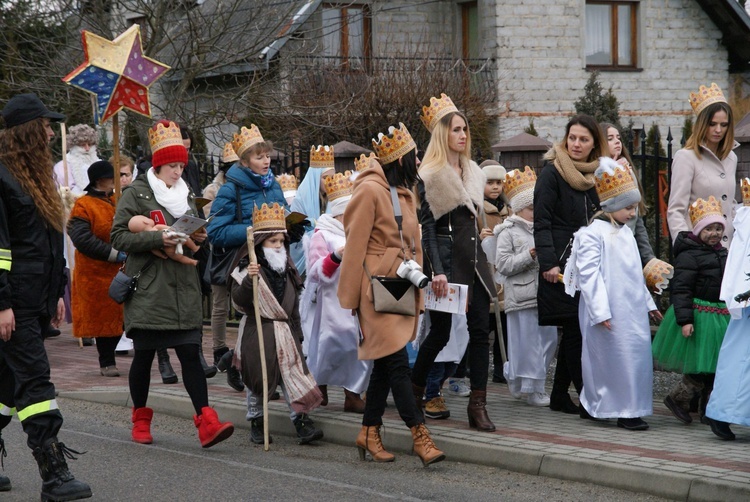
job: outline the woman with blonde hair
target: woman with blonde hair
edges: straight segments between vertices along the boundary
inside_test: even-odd
[[[673,160],[667,216],[671,238],[675,240],[680,232],[692,229],[688,211],[689,206],[699,198],[706,200],[712,195],[721,202],[723,215],[725,222],[725,232],[721,242],[724,247],[729,248],[733,234],[733,226],[736,184],[737,155],[731,150],[739,146],[734,140],[734,123],[732,110],[719,87],[714,82],[709,89],[701,85],[698,93],[690,93],[690,103],[697,116],[693,130],[684,147],[676,152]]]
[[[468,310],[466,314],[469,333],[468,359],[471,391],[467,412],[470,426],[482,431],[494,432],[495,428],[486,411],[486,389],[489,366],[489,308],[491,295],[495,295],[495,287],[486,256],[481,247],[479,220],[484,201],[486,177],[478,165],[470,159],[471,139],[467,119],[455,106],[449,97],[443,93],[439,99],[431,98],[429,106],[423,107],[422,121],[432,135],[419,171],[420,179],[417,188],[421,204],[422,239],[427,261],[425,266],[427,277],[432,276],[431,289],[438,298],[447,296],[449,282],[468,285]],[[420,405],[429,370],[439,353],[448,342],[451,330],[451,314],[430,309],[431,324],[429,333],[420,347],[412,374],[414,398]]]

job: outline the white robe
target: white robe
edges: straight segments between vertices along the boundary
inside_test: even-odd
[[[318,221],[318,225],[306,248],[307,275],[303,300],[306,304],[301,309],[301,321],[307,349],[307,365],[319,385],[330,385],[339,386],[358,394],[364,392],[367,388],[372,367],[372,361],[358,359],[359,327],[356,317],[351,315],[351,309],[341,309],[337,294],[340,272],[339,268],[328,278],[323,272],[323,262],[328,255],[345,244],[343,225],[329,215],[322,215]]]
[[[508,359],[503,366],[503,373],[508,382],[509,388],[514,392],[526,394],[531,393],[545,393],[545,384],[547,372],[554,356],[558,341],[557,326],[538,326],[538,308],[527,308],[507,313],[507,327]]]
[[[565,272],[566,293],[573,295],[576,289],[580,289],[579,320],[583,338],[582,357],[583,389],[579,399],[591,416],[598,418],[635,418],[653,414],[653,367],[648,312],[657,309],[644,281],[637,244],[631,230],[626,226],[616,226],[606,221],[597,219],[577,232],[574,237],[572,254]],[[598,324],[610,320],[611,330]]]
[[[726,303],[731,315],[731,319],[722,344],[718,358],[714,385],[705,415],[713,419],[734,424],[750,425],[750,335],[750,302],[737,302],[734,297],[750,290],[750,214],[750,207],[741,207],[737,211],[734,221],[735,232],[729,251],[722,284],[720,298]]]

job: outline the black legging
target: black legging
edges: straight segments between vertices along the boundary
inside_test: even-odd
[[[386,399],[390,390],[391,390],[399,415],[408,427],[411,428],[424,422],[424,418],[417,408],[412,391],[407,351],[405,347],[393,354],[374,360],[373,368],[367,390],[362,426],[377,426],[382,425],[382,417],[385,411]]]
[[[181,364],[183,384],[190,397],[196,413],[200,415],[203,407],[209,406],[206,378],[199,356],[199,346],[195,344],[186,344],[173,347]],[[151,375],[151,369],[156,350],[150,349],[148,350],[135,350],[129,374],[129,385],[134,408],[146,407]]]
[[[466,315],[469,334],[468,357],[468,363],[470,370],[470,381],[472,390],[485,391],[487,385],[489,362],[489,295],[479,279],[475,277],[473,286],[471,302]],[[452,323],[452,314],[438,311],[430,311],[430,332],[420,346],[412,374],[412,380],[415,385],[423,388],[426,384],[427,375],[437,356],[449,341]]]
[[[121,335],[113,337],[96,337],[96,346],[98,354],[99,364],[101,368],[109,366],[116,366],[115,353],[116,348],[121,338]]]
[[[567,395],[571,381],[580,396],[583,383],[582,378],[581,356],[582,350],[582,334],[577,320],[562,325],[562,335],[558,349],[557,362],[553,383],[551,398],[560,398],[563,394]]]

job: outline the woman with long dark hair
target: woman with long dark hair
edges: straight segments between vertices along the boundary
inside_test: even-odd
[[[570,398],[568,391],[571,381],[580,395],[582,387],[581,360],[582,336],[578,318],[579,293],[573,297],[566,295],[560,278],[570,254],[573,235],[579,228],[586,226],[599,207],[599,201],[594,184],[594,173],[599,165],[599,157],[608,155],[608,146],[599,126],[593,118],[587,115],[577,115],[568,122],[563,140],[557,143],[545,155],[546,162],[537,180],[534,191],[534,238],[541,277],[539,283],[537,298],[540,326],[562,326],[562,336],[558,349],[557,363],[550,400],[550,410],[573,414],[579,413],[579,409]]]
[[[399,128],[391,127],[387,135],[380,134],[377,142],[373,139],[373,146],[380,162],[371,161],[371,167],[361,172],[355,181],[353,194],[344,214],[344,224],[346,239],[343,256],[333,253],[332,260],[341,262],[341,272],[338,292],[341,308],[354,310],[359,319],[362,338],[359,347],[359,358],[375,360],[367,391],[362,427],[356,441],[362,460],[368,451],[376,462],[391,462],[395,457],[383,448],[380,430],[388,392],[392,392],[400,417],[412,431],[414,450],[425,466],[442,460],[446,457],[435,445],[424,423],[424,418],[413,399],[406,345],[416,334],[421,292],[417,290],[414,312],[407,315],[376,312],[372,298],[370,276],[377,275],[396,277],[396,270],[407,259],[420,263],[422,254],[413,188],[416,182],[418,162],[415,143],[405,126],[401,123]],[[400,230],[396,218],[392,195],[395,191],[403,218]]]

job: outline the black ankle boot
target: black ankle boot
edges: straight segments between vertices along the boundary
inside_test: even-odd
[[[211,378],[215,376],[217,372],[216,366],[210,365],[209,366],[207,362],[204,357],[202,345],[199,345],[199,358],[206,378]]]
[[[550,403],[549,408],[553,411],[559,411],[568,414],[579,414],[580,412],[579,407],[575,405],[570,396],[567,392],[565,393],[557,394],[553,393],[550,397]]]
[[[33,450],[33,455],[39,465],[39,471],[43,481],[41,496],[41,501],[76,500],[92,497],[92,493],[89,485],[75,479],[68,469],[66,458],[75,459],[74,454],[80,453],[66,447],[55,438],[51,438],[45,442],[42,447],[38,447]]]
[[[213,351],[213,365],[218,367],[219,362],[222,356],[231,350],[227,347],[222,347],[222,348],[214,350]],[[222,370],[218,370],[222,372],[224,371]]]
[[[1,474],[0,475],[0,492],[7,491],[11,491],[11,483],[9,478]],[[7,453],[4,446],[4,441],[0,435],[0,461],[5,457],[7,457]]]
[[[314,422],[309,417],[309,415],[303,413],[297,416],[297,417],[294,421],[294,425],[297,432],[298,440],[298,445],[307,444],[316,440],[322,439],[323,435],[323,431],[314,426]]]
[[[172,367],[170,362],[169,355],[166,349],[157,349],[157,354],[159,371],[161,375],[164,384],[173,384],[178,382],[178,378]]]

